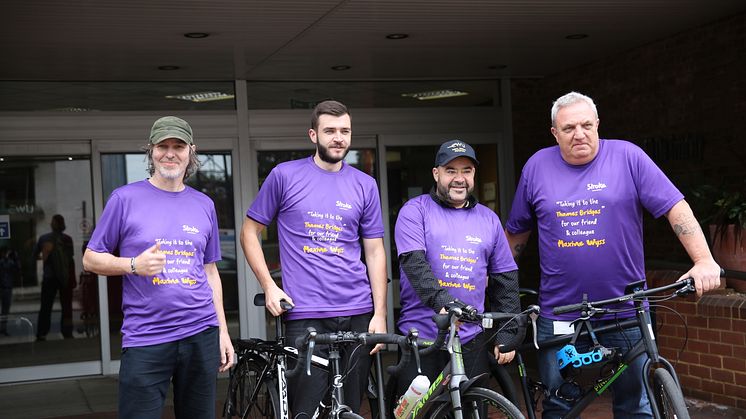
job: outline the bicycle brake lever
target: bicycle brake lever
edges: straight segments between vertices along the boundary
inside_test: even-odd
[[[533,341],[534,347],[538,350],[539,348],[537,338],[537,321],[539,316],[538,312],[533,311],[535,312],[529,313],[529,317],[531,320],[533,335]]]
[[[418,332],[415,328],[411,328],[408,334],[407,344],[410,346],[409,350],[413,351],[413,354],[415,358],[415,362],[417,369],[418,376],[422,374],[421,368],[421,364],[417,342],[418,336]]]
[[[315,345],[315,338],[318,332],[314,331],[309,332],[309,337],[306,361],[306,375],[311,377],[311,369],[312,359],[314,351]]]

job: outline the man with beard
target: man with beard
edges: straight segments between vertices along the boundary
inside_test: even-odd
[[[89,242],[83,260],[84,270],[108,276],[122,276],[124,322],[122,328],[122,351],[119,378],[119,418],[160,418],[170,382],[173,382],[174,411],[177,418],[215,418],[217,372],[229,370],[233,360],[234,350],[229,336],[223,308],[221,280],[216,265],[221,256],[216,212],[212,200],[202,193],[184,184],[184,180],[200,168],[191,127],[182,119],[168,116],[158,119],[153,125],[146,151],[150,178],[120,187],[112,192]]]
[[[285,300],[296,306],[286,315],[286,335],[291,343],[311,326],[321,333],[341,331],[386,332],[386,264],[383,240],[384,231],[377,185],[374,179],[343,162],[351,144],[351,119],[347,108],[339,102],[328,100],[318,104],[313,111],[308,135],[316,147],[316,153],[310,157],[278,164],[269,174],[248,211],[241,233],[241,242],[245,256],[266,295],[266,307],[275,316],[282,314],[280,300]],[[312,416],[327,387],[327,375],[314,370],[311,378],[303,375],[289,382],[291,411],[295,417],[306,415]],[[359,410],[370,364],[368,351],[358,349],[344,354],[342,364],[355,366],[345,378],[345,392],[348,405],[355,411]],[[258,236],[276,217],[277,222],[282,270],[282,289],[271,279]],[[319,345],[314,353],[326,357],[329,349]],[[365,264],[361,260],[361,249],[365,256]]]
[[[445,305],[457,299],[484,312],[485,297],[489,297],[489,311],[519,313],[518,272],[498,217],[493,211],[478,203],[473,194],[477,161],[473,148],[462,140],[451,140],[442,144],[435,158],[435,166],[432,170],[435,185],[429,193],[411,199],[400,209],[395,228],[395,238],[400,265],[401,313],[398,328],[403,334],[413,327],[418,330],[421,338],[434,339],[438,329],[431,319],[434,313],[445,313]],[[473,324],[462,324],[459,330],[467,376],[472,377],[489,372],[489,350],[493,343],[499,344],[505,334],[480,333],[480,326]],[[439,351],[421,358],[422,372],[433,382],[449,360],[449,353]],[[417,373],[415,364],[411,364],[398,380],[398,393],[402,395]],[[499,364],[510,362],[515,352],[501,353],[495,344],[494,355]]]

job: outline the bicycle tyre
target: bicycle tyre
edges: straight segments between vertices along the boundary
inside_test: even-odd
[[[689,419],[690,418],[683,395],[681,390],[672,376],[665,368],[658,368],[654,371],[653,380],[655,401],[661,418]]]
[[[224,418],[229,419],[234,417],[251,419],[258,418],[279,418],[279,398],[276,386],[276,379],[266,379],[260,382],[261,374],[267,364],[263,359],[249,358],[240,361],[231,379],[228,396],[234,409],[224,409]],[[253,401],[251,397],[258,385],[260,387]]]
[[[495,418],[516,419],[524,419],[524,417],[518,408],[510,402],[503,396],[491,390],[478,387],[468,389],[461,397],[463,417],[466,419],[491,419]],[[452,418],[452,402],[440,403],[434,410],[431,418],[438,419]]]

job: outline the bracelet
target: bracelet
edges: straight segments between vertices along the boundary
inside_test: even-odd
[[[131,273],[133,274],[137,274],[135,266],[135,257],[132,257],[130,260]]]

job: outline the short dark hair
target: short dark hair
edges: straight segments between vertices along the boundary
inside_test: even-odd
[[[63,216],[59,214],[56,214],[52,216],[51,221],[51,227],[54,232],[61,232],[65,230],[66,228],[65,220]]]
[[[321,115],[330,115],[338,117],[345,115],[349,115],[349,111],[345,105],[337,101],[333,100],[324,100],[316,105],[312,113],[311,120],[311,128],[315,130],[318,128],[318,121]]]

